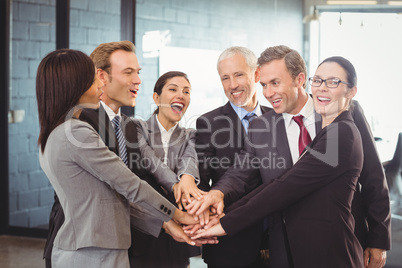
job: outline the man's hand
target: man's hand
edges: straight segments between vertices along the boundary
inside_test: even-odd
[[[195,247],[196,243],[189,238],[184,232],[182,228],[182,227],[177,224],[172,220],[171,220],[167,222],[164,222],[162,227],[165,231],[168,234],[175,240],[179,242],[185,242],[190,245]]]
[[[176,209],[173,216],[173,220],[181,224],[187,225],[191,225],[199,223],[198,221],[194,219],[194,217],[190,215],[186,212],[184,212],[178,209]]]
[[[216,237],[210,237],[208,238],[203,238],[195,239],[194,238],[193,243],[194,241],[196,246],[201,246],[205,244],[218,244],[219,242],[218,238]]]
[[[226,233],[219,221],[219,219],[215,218],[213,221],[218,224],[216,224],[211,227],[207,229],[202,229],[198,230],[196,234],[191,236],[191,239],[194,240],[204,238],[210,238],[218,236],[222,236],[226,235]]]
[[[198,188],[193,177],[187,174],[183,174],[180,178],[180,182],[176,183],[173,187],[174,197],[175,195],[175,200],[178,205],[179,209],[183,210],[183,204],[182,206],[183,201],[191,203],[192,197],[197,200],[201,200],[204,195],[206,195],[206,193],[199,189]]]
[[[183,229],[186,234],[190,236],[198,231],[198,230],[203,229],[203,225],[199,224],[194,224],[192,225],[187,225],[183,226]]]
[[[208,224],[209,220],[209,215],[208,218],[210,206],[212,210],[216,210],[216,214],[221,215],[223,214],[224,204],[224,195],[221,191],[217,190],[211,190],[204,197],[202,200],[190,203],[186,208],[186,209],[190,215],[194,215],[198,217],[202,214],[204,215],[202,225],[204,224]]]
[[[212,220],[211,219],[207,225],[196,224],[192,225],[187,225],[183,227],[184,232],[190,236],[191,236],[197,233],[210,228],[214,226],[215,225],[220,223],[220,221],[219,219],[225,215],[223,213],[222,216],[219,217],[215,216]]]
[[[367,268],[381,268],[385,265],[386,261],[386,250],[382,249],[374,248],[366,248],[364,252],[364,267]]]

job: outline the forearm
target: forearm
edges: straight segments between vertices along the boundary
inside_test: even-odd
[[[155,215],[146,210],[131,203],[130,206],[130,225],[142,232],[157,237],[159,236],[164,221],[160,219]]]

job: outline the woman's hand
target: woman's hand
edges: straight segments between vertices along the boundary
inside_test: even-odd
[[[173,190],[176,202],[178,205],[179,209],[183,210],[183,204],[182,206],[183,201],[188,202],[186,203],[191,203],[191,200],[195,199],[196,200],[201,200],[204,195],[206,195],[206,193],[199,189],[198,188],[193,177],[187,174],[183,174],[180,178],[180,182],[176,183],[173,187]]]

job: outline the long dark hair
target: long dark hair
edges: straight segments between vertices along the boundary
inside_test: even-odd
[[[166,85],[167,81],[168,80],[175,77],[182,77],[186,79],[189,84],[190,84],[190,82],[186,74],[182,72],[178,71],[169,71],[159,77],[155,84],[154,89],[154,93],[156,93],[160,96],[162,94],[162,90],[165,85]],[[154,112],[154,114],[158,114],[159,112],[159,106]]]
[[[68,49],[59,49],[46,55],[40,63],[37,71],[36,84],[36,93],[39,117],[40,131],[38,142],[43,153],[47,140],[51,132],[64,121],[68,113],[78,102],[80,98],[91,86],[94,81],[95,75],[95,67],[93,62],[87,55],[80,51]]]

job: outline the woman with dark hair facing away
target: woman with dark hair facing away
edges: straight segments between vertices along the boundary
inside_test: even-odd
[[[129,202],[133,202],[149,211],[157,217],[164,220],[163,228],[178,240],[194,245],[184,234],[179,226],[172,219],[182,223],[191,222],[193,218],[180,211],[145,182],[132,173],[120,158],[106,147],[95,130],[88,123],[77,120],[83,107],[98,107],[102,84],[95,74],[95,67],[91,59],[85,54],[77,50],[61,49],[47,54],[39,65],[36,80],[36,93],[39,113],[40,133],[38,143],[40,147],[39,157],[41,166],[55,190],[58,196],[65,215],[65,220],[55,239],[52,254],[52,267],[129,267],[127,251],[130,245],[130,218]]]
[[[309,79],[312,90],[315,111],[321,116],[322,124],[322,129],[305,149],[295,164],[280,177],[269,183],[263,184],[232,205],[221,219],[213,219],[204,231],[199,232],[194,238],[211,236],[232,235],[275,212],[281,212],[284,217],[283,223],[286,228],[287,238],[291,267],[329,267],[333,268],[346,267],[363,267],[363,249],[354,233],[355,223],[351,210],[352,201],[363,164],[363,152],[361,136],[354,122],[350,110],[350,104],[357,91],[356,85],[357,81],[355,69],[349,61],[342,57],[331,57],[324,60],[318,67],[314,76]],[[255,150],[252,146],[246,145],[246,150],[252,161],[255,156]],[[257,118],[252,123],[254,128],[263,123],[264,118]],[[254,135],[263,135],[252,133],[247,144],[256,144]],[[219,223],[211,227],[215,222]]]
[[[179,122],[183,117],[190,103],[191,87],[188,77],[185,73],[177,71],[171,71],[160,76],[155,85],[153,97],[155,104],[158,106],[154,113],[146,122],[140,121],[139,141],[142,155],[145,159],[150,153],[159,159],[158,165],[167,165],[176,175],[181,184],[177,183],[170,190],[163,186],[163,177],[153,173],[155,181],[151,185],[174,204],[182,208],[181,203],[194,198],[198,199],[202,198],[204,192],[198,189],[197,184],[199,180],[198,164],[194,141],[195,137],[195,130],[179,126]],[[132,267],[152,267],[175,268],[184,268],[189,265],[189,257],[201,255],[200,248],[188,246],[187,244],[177,242],[163,232],[158,238],[136,232],[132,235],[137,238],[134,242],[131,263]],[[144,147],[141,143],[147,143],[148,147]],[[138,237],[144,238],[140,243]]]

